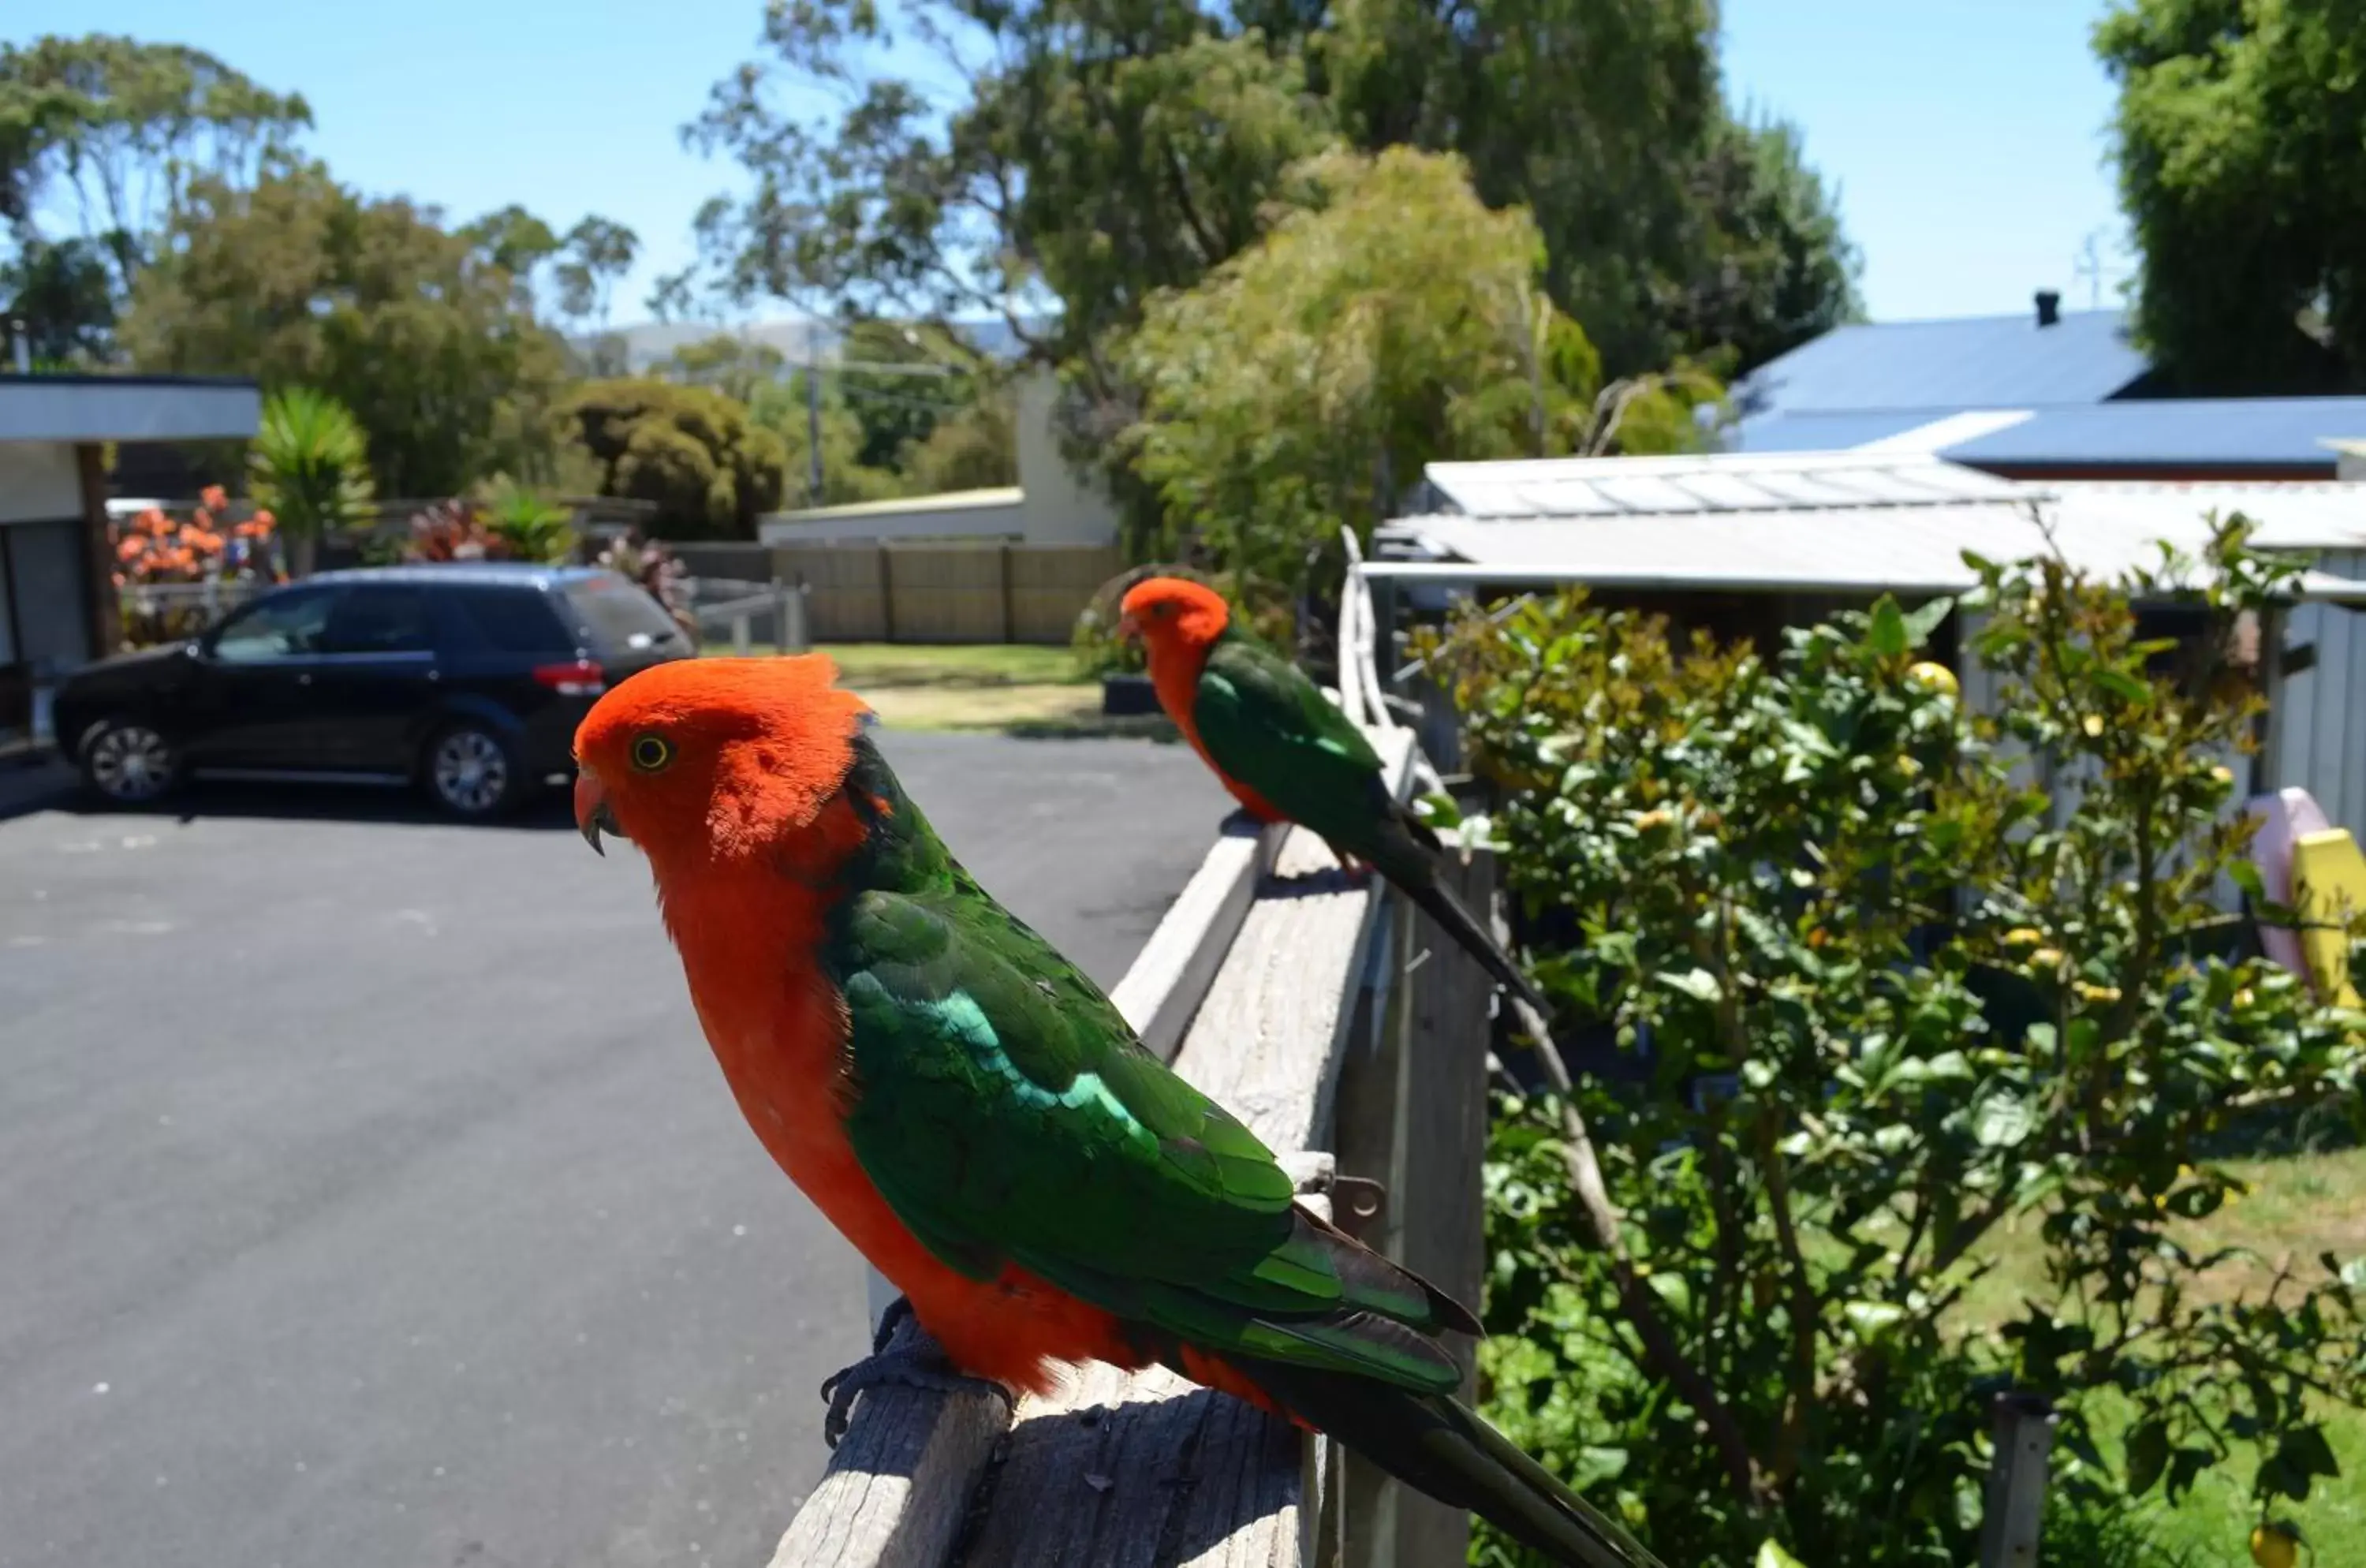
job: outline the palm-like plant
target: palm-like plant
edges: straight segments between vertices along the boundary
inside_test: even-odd
[[[557,563],[567,559],[575,547],[574,509],[506,476],[496,476],[482,491],[481,509],[489,528],[505,543],[514,559]]]
[[[274,513],[294,556],[291,565],[297,576],[308,575],[313,567],[321,536],[356,525],[375,497],[364,433],[351,412],[335,398],[297,386],[273,394],[265,402],[249,461],[254,498]]]

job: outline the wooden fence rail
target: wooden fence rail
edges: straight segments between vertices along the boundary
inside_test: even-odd
[[[1236,818],[1226,828],[1112,997],[1146,1044],[1241,1117],[1298,1175],[1302,1200],[1469,1299],[1478,1294],[1488,983],[1473,964],[1380,883],[1351,881],[1319,839],[1300,829],[1256,829]],[[1030,1568],[1063,1564],[1150,1568],[1290,1568],[1319,1562],[1376,1568],[1459,1561],[1468,1526],[1460,1515],[1399,1489],[1326,1442],[1159,1370],[1130,1374],[1095,1365],[1051,1397],[1023,1399],[1013,1413],[990,1393],[879,1385],[864,1392],[826,1475],[780,1540],[772,1568]],[[1373,732],[1401,795],[1415,775],[1412,738],[1403,731]],[[1466,865],[1467,893],[1484,897],[1492,874],[1483,855]],[[918,1333],[907,1317],[896,1331],[907,1344]]]

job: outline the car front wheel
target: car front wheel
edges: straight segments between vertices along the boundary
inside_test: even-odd
[[[441,730],[427,747],[422,780],[429,795],[443,809],[463,818],[481,819],[498,816],[518,800],[525,782],[513,749],[503,737],[477,723],[461,723]]]
[[[93,792],[114,806],[138,806],[151,803],[168,794],[180,781],[181,762],[177,750],[161,731],[143,719],[116,718],[104,720],[91,731],[81,750],[83,778]]]

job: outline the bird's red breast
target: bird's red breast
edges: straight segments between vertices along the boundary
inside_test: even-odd
[[[661,887],[665,916],[682,954],[695,1011],[744,1117],[772,1156],[841,1234],[909,1300],[917,1315],[959,1367],[1018,1388],[1042,1393],[1056,1380],[1058,1363],[1096,1359],[1132,1368],[1144,1360],[1114,1317],[1014,1267],[989,1282],[975,1280],[941,1263],[897,1218],[862,1168],[845,1132],[842,1117],[856,1089],[847,1074],[849,1016],[842,996],[817,963],[829,902],[801,879],[761,863],[717,870],[686,886]],[[831,832],[862,829],[842,800],[827,810],[845,815],[820,825]]]
[[[1144,642],[1154,691],[1162,707],[1191,747],[1248,813],[1259,822],[1285,821],[1285,816],[1249,786],[1228,774],[1211,754],[1200,737],[1194,713],[1199,682],[1211,645],[1193,640],[1169,628],[1154,626],[1145,628]]]

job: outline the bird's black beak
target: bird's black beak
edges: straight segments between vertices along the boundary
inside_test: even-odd
[[[595,773],[587,768],[580,770],[574,789],[575,816],[579,829],[586,841],[595,852],[604,856],[602,836],[603,832],[625,838],[605,795],[604,788]]]

